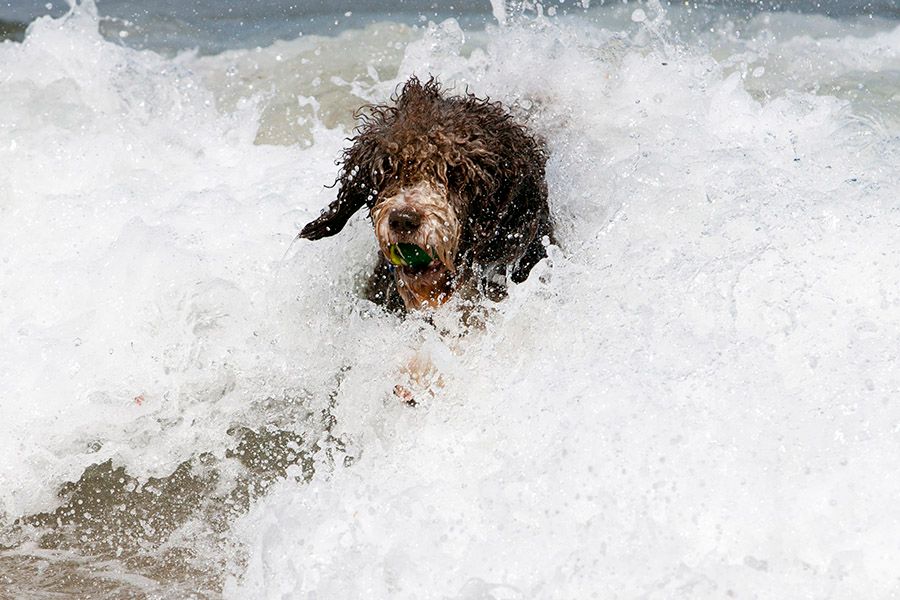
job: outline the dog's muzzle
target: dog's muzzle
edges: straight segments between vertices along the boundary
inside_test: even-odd
[[[398,245],[415,245],[434,259],[430,263],[416,266],[398,266],[395,270],[397,286],[407,308],[418,308],[424,305],[437,306],[449,299],[452,289],[452,277],[456,270],[456,259],[460,235],[459,219],[443,188],[427,182],[422,182],[412,186],[404,187],[392,195],[379,200],[372,211],[376,237],[381,251],[388,260],[394,263]]]

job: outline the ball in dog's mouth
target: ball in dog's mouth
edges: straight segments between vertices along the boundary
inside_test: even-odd
[[[389,253],[388,259],[393,265],[401,267],[408,267],[414,269],[419,269],[429,266],[434,260],[430,253],[415,244],[403,243],[391,244],[388,249]]]
[[[394,272],[397,280],[397,289],[407,308],[415,309],[427,306],[433,308],[441,305],[449,299],[453,290],[453,276],[452,271],[445,262],[439,247],[432,247],[431,253],[418,244],[405,243],[394,243],[386,246],[383,251],[389,262],[395,266]]]

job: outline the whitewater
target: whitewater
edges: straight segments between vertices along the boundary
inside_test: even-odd
[[[533,598],[894,598],[900,595],[900,24],[888,15],[827,15],[646,3],[533,8],[520,15],[496,1],[493,22],[478,29],[458,20],[376,20],[327,35],[310,34],[248,48],[166,51],[128,45],[127,24],[103,18],[88,0],[63,14],[31,21],[22,42],[0,41],[0,598],[438,598],[507,600]],[[505,300],[484,305],[480,325],[464,328],[452,303],[426,317],[387,315],[359,294],[377,251],[370,223],[359,214],[340,235],[311,244],[295,236],[335,195],[336,164],[361,104],[384,101],[411,75],[437,76],[448,88],[500,100],[548,142],[550,203],[560,243]],[[410,408],[392,393],[411,359],[427,360],[439,374]]]

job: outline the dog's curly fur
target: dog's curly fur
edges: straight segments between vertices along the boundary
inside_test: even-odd
[[[447,96],[434,78],[423,84],[413,76],[389,104],[365,106],[356,114],[361,123],[341,159],[337,197],[321,215],[302,229],[300,237],[313,240],[337,234],[356,211],[366,205],[373,220],[382,253],[367,289],[369,299],[392,308],[415,308],[443,303],[451,294],[503,296],[506,278],[518,283],[526,279],[533,266],[545,256],[544,237],[554,242],[545,181],[546,150],[544,144],[519,124],[501,104],[471,95]],[[392,267],[385,257],[389,244],[410,241],[434,249],[435,265],[428,273]],[[422,214],[432,229],[405,239],[394,236],[385,219],[399,207]]]

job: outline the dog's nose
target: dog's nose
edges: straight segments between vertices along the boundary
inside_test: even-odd
[[[388,223],[391,229],[397,233],[412,233],[420,226],[422,219],[418,213],[412,210],[400,209],[391,212],[388,219]]]

